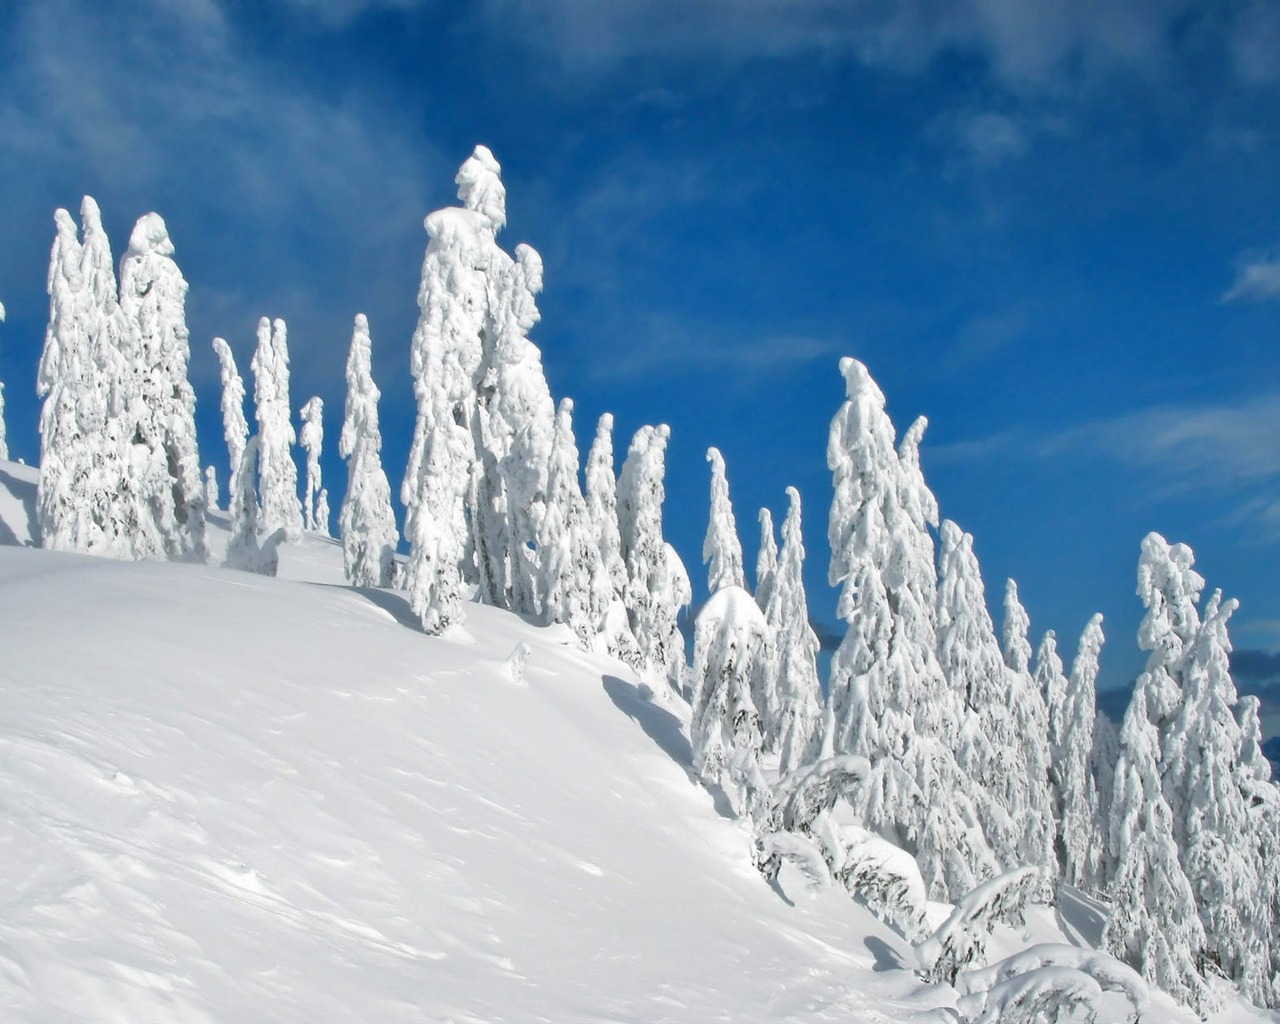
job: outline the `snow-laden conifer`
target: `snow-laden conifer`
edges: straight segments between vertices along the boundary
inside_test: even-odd
[[[855,809],[870,829],[891,836],[916,856],[933,897],[958,896],[999,869],[979,824],[977,784],[959,768],[952,745],[962,727],[961,708],[952,696],[937,661],[934,622],[936,583],[928,525],[936,516],[936,503],[919,473],[918,444],[924,421],[918,421],[904,439],[902,452],[895,451],[893,426],[884,410],[884,397],[861,362],[846,358],[840,363],[848,397],[832,422],[827,454],[835,489],[829,523],[830,583],[841,588],[838,612],[849,628],[832,661],[828,748],[869,758],[874,772]]]
[[[678,613],[691,597],[687,572],[674,550],[664,541],[662,529],[662,507],[664,499],[665,452],[671,429],[666,425],[640,427],[630,444],[617,489],[619,529],[623,556],[628,574],[626,603],[631,631],[639,650],[640,671],[662,700],[668,699],[672,688],[680,690],[685,660],[683,642],[678,629]]]
[[[778,565],[779,553],[771,511],[767,508],[760,508],[758,515],[758,520],[760,527],[760,542],[755,569],[755,595],[757,602],[762,609],[767,609]]]
[[[229,498],[230,530],[226,552],[225,565],[230,568],[272,576],[276,574],[278,566],[278,546],[285,538],[285,529],[281,527],[264,537],[260,536],[261,526],[255,481],[259,444],[257,435],[247,439],[238,467],[232,478]]]
[[[711,493],[709,522],[702,553],[703,563],[709,566],[709,592],[713,594],[723,587],[732,586],[745,589],[746,583],[742,549],[731,504],[724,460],[718,449],[711,447],[706,454],[711,467]]]
[[[1180,863],[1170,808],[1164,797],[1159,768],[1159,735],[1152,715],[1163,698],[1154,692],[1161,683],[1151,672],[1143,672],[1122,724],[1108,841],[1116,871],[1109,886],[1113,907],[1103,931],[1103,943],[1109,952],[1138,970],[1150,983],[1204,1014],[1214,1008],[1214,1000],[1197,969],[1205,943],[1205,934],[1195,906],[1193,891]]]
[[[493,339],[492,368],[481,365],[480,399],[483,407],[477,446],[483,457],[487,476],[496,468],[501,479],[490,484],[497,487],[501,499],[491,505],[481,504],[471,512],[478,545],[505,562],[505,570],[492,569],[506,577],[492,587],[514,610],[527,614],[543,614],[545,570],[537,544],[539,520],[545,510],[549,463],[556,412],[544,374],[540,351],[527,335],[540,318],[535,299],[544,284],[541,256],[529,245],[517,245],[514,262],[499,251],[506,268],[499,274],[489,317]]]
[[[1057,850],[1058,824],[1061,820],[1062,762],[1063,738],[1068,705],[1069,685],[1057,647],[1056,632],[1051,629],[1045,632],[1036,651],[1033,679],[1035,688],[1042,696],[1046,707],[1048,744],[1048,760],[1054,828],[1054,843]]]
[[[120,309],[129,343],[129,407],[120,411],[125,420],[121,442],[133,446],[128,460],[138,480],[142,499],[161,536],[165,555],[171,559],[208,560],[205,536],[205,500],[195,426],[195,394],[187,376],[190,352],[184,305],[188,286],[172,256],[175,250],[162,217],[150,212],[136,222],[120,271]]]
[[[406,531],[411,547],[411,556],[407,570],[407,586],[411,607],[421,621],[425,632],[437,636],[463,619],[461,606],[463,581],[460,569],[462,542],[447,511],[451,506],[452,479],[449,473],[448,437],[441,431],[433,430],[427,436],[422,463],[422,485],[413,516],[407,519]],[[437,518],[432,514],[435,509],[447,510],[443,518]]]
[[[389,484],[381,462],[381,438],[378,408],[380,392],[372,377],[370,335],[366,315],[357,314],[346,369],[347,389],[344,420],[339,441],[339,455],[348,462],[348,482],[339,520],[346,577],[354,586],[389,587],[393,583],[394,553],[398,538]]]
[[[693,715],[690,729],[694,770],[706,785],[719,784],[725,775],[737,791],[740,811],[759,828],[768,820],[772,806],[770,791],[761,766],[763,739],[760,719],[749,690],[754,663],[769,642],[769,628],[764,615],[747,590],[733,585],[719,588],[699,612],[695,624],[695,648],[693,670]]]
[[[823,707],[822,692],[817,669],[818,639],[810,624],[803,572],[805,553],[802,535],[800,494],[796,488],[788,486],[789,509],[782,528],[783,544],[768,591],[768,603],[765,614],[773,639],[773,658],[776,669],[775,691],[777,704],[772,728],[779,757],[779,772],[785,776],[817,758]]]
[[[995,804],[979,803],[987,836],[1001,864],[1012,865],[1020,862],[1018,824],[1033,811],[1022,739],[1017,730],[1011,686],[1016,677],[1008,673],[985,601],[985,590],[971,535],[963,532],[953,521],[944,520],[940,529],[941,549],[937,599],[938,658],[954,695],[963,702],[968,714],[966,741],[960,748],[961,766],[980,782]]]
[[[606,412],[599,418],[595,436],[587,458],[585,500],[595,528],[598,547],[615,594],[620,599],[625,595],[627,580],[626,566],[622,554],[618,520],[617,493],[612,436],[614,416]]]
[[[204,488],[206,509],[216,510],[220,503],[220,496],[216,470],[212,464],[205,468],[204,481]]]
[[[258,471],[262,518],[262,532],[269,534],[280,528],[284,528],[286,540],[295,541],[300,538],[303,527],[302,508],[298,493],[297,468],[291,452],[297,435],[292,423],[289,393],[289,360],[286,323],[278,317],[274,322],[262,317],[257,328],[257,347],[251,363],[255,384],[254,390],[258,431]]]
[[[305,530],[314,531],[321,529],[317,502],[322,488],[322,474],[320,460],[323,442],[323,401],[317,396],[312,396],[299,412],[303,424],[297,440],[306,454],[306,471],[305,494],[303,505],[303,521]]]
[[[1163,730],[1182,701],[1181,672],[1185,654],[1195,637],[1200,625],[1198,603],[1205,581],[1193,568],[1194,555],[1186,544],[1169,545],[1159,534],[1153,532],[1144,537],[1138,571],[1138,594],[1147,610],[1139,629],[1139,648],[1150,653],[1145,672],[1151,677],[1148,689],[1152,720]]]
[[[578,481],[579,455],[572,427],[573,400],[566,398],[560,402],[551,448],[545,508],[539,527],[538,544],[544,577],[540,589],[544,596],[544,621],[567,623],[585,649],[592,649],[612,598],[612,589],[599,552],[594,524],[588,512]]]
[[[237,368],[232,351],[225,339],[214,337],[212,344],[219,361],[222,387],[221,402],[225,441],[229,456],[229,480],[234,478],[239,468],[249,433],[247,421],[244,412],[245,386]],[[234,484],[231,489],[230,494],[234,494]]]
[[[1207,952],[1227,976],[1243,984],[1251,997],[1266,999],[1270,978],[1272,911],[1265,903],[1258,850],[1253,848],[1247,786],[1240,773],[1245,738],[1236,717],[1237,692],[1230,674],[1228,622],[1239,603],[1233,599],[1224,602],[1218,590],[1205,603],[1202,622],[1186,654],[1182,676],[1183,701],[1165,733],[1165,787],[1174,815],[1174,831],[1205,930]]]
[[[1063,876],[1068,883],[1079,888],[1096,887],[1099,881],[1100,828],[1098,802],[1092,766],[1095,721],[1097,714],[1096,689],[1100,653],[1104,640],[1101,614],[1094,614],[1082,634],[1070,674],[1057,766],[1060,781],[1059,800],[1060,813],[1059,836]]]
[[[1050,782],[1050,752],[1048,736],[1048,711],[1042,692],[1031,671],[1030,619],[1019,598],[1016,581],[1009,579],[1006,583],[1004,604],[1003,647],[1005,663],[1013,677],[1010,684],[1011,706],[1024,760],[1028,802],[1027,812],[1020,822],[1019,852],[1021,863],[1039,866],[1042,871],[1041,885],[1037,895],[1037,901],[1051,900],[1059,868],[1055,850],[1056,828],[1053,798]]]

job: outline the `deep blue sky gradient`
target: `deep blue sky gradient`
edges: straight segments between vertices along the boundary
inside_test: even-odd
[[[1068,660],[1092,611],[1106,615],[1103,684],[1119,685],[1140,670],[1134,573],[1141,537],[1151,528],[1192,544],[1208,582],[1243,600],[1233,631],[1238,648],[1280,648],[1280,7],[1273,3],[750,3],[352,2],[0,5],[0,293],[10,315],[0,332],[10,446],[29,462],[39,457],[33,380],[48,310],[44,287],[54,208],[97,197],[119,258],[134,219],[153,208],[166,218],[186,277],[203,457],[226,479],[212,336],[226,336],[246,372],[260,314],[289,321],[295,410],[313,393],[326,399],[326,476],[336,514],[346,470],[335,456],[352,316],[368,313],[383,404],[386,467],[397,491],[414,418],[408,360],[427,211],[454,202],[453,173],[477,141],[490,146],[504,166],[510,224],[502,243],[530,242],[547,261],[542,324],[534,331],[555,396],[573,395],[584,455],[599,412],[616,412],[619,464],[630,434],[644,422],[670,422],[667,531],[705,593],[699,557],[707,510],[706,446],[721,447],[750,564],[762,503],[781,517],[788,483],[804,494],[814,618],[834,623],[834,593],[826,587],[827,427],[843,396],[837,358],[858,356],[879,380],[900,430],[921,412],[931,417],[922,461],[945,514],[974,534],[998,626],[1004,577],[1017,577],[1036,632],[1055,627]]]

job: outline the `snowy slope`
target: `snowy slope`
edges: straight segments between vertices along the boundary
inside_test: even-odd
[[[342,555],[334,543],[310,536],[281,561],[290,579],[268,579],[209,566],[125,563],[11,546],[0,547],[0,1013],[5,1020],[582,1020],[935,1020],[955,994],[917,981],[911,948],[844,896],[810,892],[784,871],[781,892],[767,886],[749,864],[746,836],[719,799],[691,781],[686,721],[640,698],[625,668],[576,651],[566,628],[536,628],[507,613],[471,604],[464,636],[437,640],[419,632],[401,594],[340,586]],[[35,486],[8,464],[0,466],[0,516],[18,539]],[[521,641],[532,649],[523,684],[512,677],[506,659]],[[1049,910],[1041,910],[1028,937],[1062,942]],[[992,949],[1013,949],[1023,940],[1009,932]],[[1187,1019],[1162,1002],[1160,1019]]]

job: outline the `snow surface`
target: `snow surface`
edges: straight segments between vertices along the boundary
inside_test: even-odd
[[[339,543],[314,536],[281,549],[281,579],[218,568],[226,517],[210,516],[210,566],[131,562],[31,549],[35,470],[0,463],[0,740],[0,1016],[7,1020],[954,1020],[955,991],[919,981],[910,945],[833,887],[814,892],[796,868],[784,867],[776,891],[751,866],[749,836],[716,794],[692,781],[686,706],[641,700],[635,677],[620,664],[580,652],[566,626],[538,628],[507,612],[472,604],[464,627],[446,639],[423,635],[403,593],[343,586]],[[990,942],[992,962],[1035,942],[1067,942],[1048,908],[1034,908],[1023,933],[1000,927]],[[1150,1019],[1193,1020],[1157,994]],[[513,685],[508,658],[526,644],[525,686]],[[1236,1005],[1223,1020],[1252,1020]]]

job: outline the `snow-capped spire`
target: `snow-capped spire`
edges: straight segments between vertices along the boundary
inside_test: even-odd
[[[742,549],[738,535],[729,493],[724,460],[718,449],[711,447],[707,453],[707,460],[711,465],[711,502],[709,523],[703,546],[703,563],[709,565],[709,591],[713,594],[723,587],[733,586],[745,589],[746,585]]]
[[[1019,598],[1017,582],[1010,578],[1006,582],[1004,602],[1003,648],[1005,663],[1017,673],[1029,673],[1032,654],[1032,649],[1029,638],[1030,619]]]
[[[760,528],[760,541],[755,570],[755,598],[762,609],[767,608],[777,569],[779,554],[771,511],[766,507],[762,507],[757,515]]]

